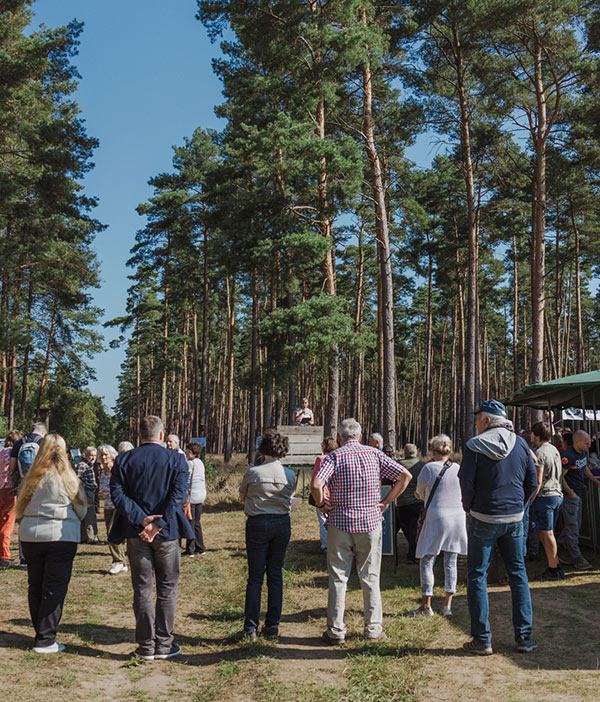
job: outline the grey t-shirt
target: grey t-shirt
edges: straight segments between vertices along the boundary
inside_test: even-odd
[[[246,495],[244,510],[247,516],[256,516],[264,514],[286,514],[290,512],[292,501],[295,491],[295,476],[294,471],[283,466],[279,460],[270,459],[258,466],[251,466],[246,473],[240,486],[240,492]]]
[[[545,443],[536,450],[537,463],[543,465],[543,471],[542,486],[537,496],[543,497],[558,496],[562,497],[562,473],[561,458],[559,453],[555,446],[549,443]]]

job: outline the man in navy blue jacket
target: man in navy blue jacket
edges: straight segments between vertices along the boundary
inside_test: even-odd
[[[467,442],[459,473],[463,506],[467,514],[468,550],[468,576],[467,593],[473,639],[462,646],[467,652],[483,655],[492,654],[487,585],[487,573],[493,549],[496,543],[507,568],[512,595],[513,621],[518,652],[529,652],[537,648],[537,643],[532,637],[532,607],[524,556],[523,520],[525,509],[537,488],[537,476],[532,454],[525,441],[511,430],[513,425],[507,418],[505,407],[498,401],[490,400],[482,403],[475,415],[477,435]]]
[[[193,538],[193,532],[183,512],[182,504],[187,493],[189,477],[187,462],[182,454],[163,448],[164,428],[162,420],[155,416],[147,416],[140,423],[141,446],[117,456],[111,474],[110,489],[116,515],[108,540],[119,542],[126,539],[134,593],[133,605],[136,622],[137,655],[146,660],[172,658],[181,652],[179,646],[174,643],[173,629],[180,567],[180,537]],[[156,575],[157,602],[155,611],[153,600],[153,583]]]

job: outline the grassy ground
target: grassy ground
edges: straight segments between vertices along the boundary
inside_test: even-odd
[[[319,639],[324,628],[327,580],[324,557],[318,552],[318,528],[314,510],[305,503],[292,514],[293,532],[284,574],[284,612],[279,643],[234,644],[229,637],[240,628],[243,611],[246,565],[243,543],[244,518],[235,501],[239,475],[214,478],[203,521],[208,556],[183,563],[176,622],[176,638],[184,654],[174,660],[143,663],[128,658],[135,646],[129,575],[106,575],[110,562],[106,547],[80,546],[58,638],[68,647],[64,654],[42,657],[32,653],[32,631],[28,616],[26,574],[19,571],[0,571],[0,585],[3,603],[0,619],[0,651],[5,699],[13,702],[55,699],[98,700],[205,702],[225,699],[264,702],[332,702],[484,700],[488,702],[580,701],[597,699],[600,626],[599,559],[588,553],[596,569],[585,574],[571,574],[561,583],[532,583],[536,634],[541,647],[530,656],[514,653],[510,616],[510,592],[506,586],[490,589],[490,606],[496,656],[475,659],[462,654],[461,645],[468,637],[468,617],[464,588],[456,596],[453,621],[435,618],[414,620],[401,616],[419,601],[417,568],[403,565],[395,576],[391,558],[383,558],[382,589],[387,641],[378,645],[362,640],[362,599],[356,578],[351,579],[347,602],[348,641],[340,648],[327,648]],[[543,570],[542,561],[531,565],[531,575]],[[403,554],[406,542],[399,536],[400,549]],[[439,608],[442,592],[433,604]]]

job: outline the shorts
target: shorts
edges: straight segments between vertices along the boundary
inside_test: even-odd
[[[554,496],[540,497],[538,496],[532,504],[530,510],[531,517],[536,531],[553,531],[556,525],[563,498],[559,496]]]

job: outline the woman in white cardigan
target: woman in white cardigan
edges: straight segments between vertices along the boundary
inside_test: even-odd
[[[56,643],[56,631],[61,618],[63,606],[71,576],[73,562],[80,539],[80,522],[87,513],[86,492],[69,463],[64,438],[55,434],[47,434],[41,444],[36,457],[21,485],[15,510],[17,518],[21,518],[19,536],[28,566],[28,596],[31,619],[36,633],[33,651],[41,654],[54,653],[64,650],[64,645]]]
[[[410,616],[432,616],[431,599],[433,594],[434,578],[433,568],[436,558],[440,552],[444,552],[445,594],[442,610],[444,616],[452,616],[451,604],[457,581],[457,554],[467,554],[467,543],[466,520],[461,500],[461,492],[458,477],[459,465],[449,459],[452,449],[450,438],[443,433],[430,440],[429,447],[433,460],[425,465],[419,473],[415,496],[427,503],[433,487],[446,464],[447,466],[429,504],[424,523],[417,541],[416,558],[420,560],[420,570],[422,599],[420,607],[409,612]]]

